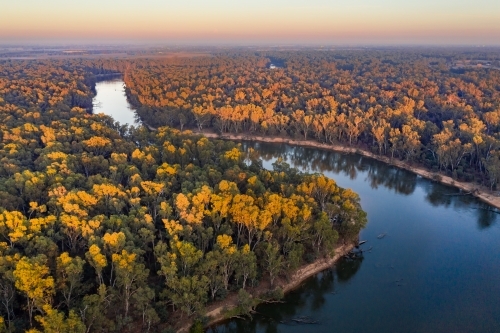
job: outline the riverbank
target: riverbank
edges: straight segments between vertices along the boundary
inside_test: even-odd
[[[311,140],[300,140],[282,137],[263,136],[243,134],[220,134],[209,131],[202,131],[201,134],[209,138],[233,140],[242,140],[263,142],[272,143],[284,143],[292,145],[307,147],[317,148],[345,153],[349,153],[358,154],[381,161],[388,164],[393,165],[399,168],[407,170],[428,179],[460,189],[466,193],[469,193],[484,202],[499,209],[500,209],[500,197],[496,195],[487,188],[478,184],[457,181],[450,177],[436,172],[432,172],[422,167],[414,166],[410,165],[406,162],[375,154],[366,150],[355,147],[349,147],[333,144],[326,144]]]
[[[285,294],[297,288],[307,279],[333,266],[336,261],[350,252],[354,248],[354,244],[340,245],[335,249],[335,253],[332,257],[319,259],[310,264],[301,267],[287,280],[280,279],[276,281],[274,288],[281,288]],[[227,316],[227,312],[237,307],[238,306],[236,293],[233,293],[224,300],[214,303],[207,307],[207,310],[205,316],[209,318],[207,325],[207,327],[212,326],[229,319]],[[258,286],[248,291],[256,298],[271,290],[269,283],[265,281]],[[190,322],[176,331],[179,333],[188,332],[193,322]]]

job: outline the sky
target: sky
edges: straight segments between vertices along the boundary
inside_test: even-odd
[[[376,44],[391,45],[395,44],[454,45],[500,45],[500,0],[494,0],[326,0],[159,0],[0,0],[0,43],[22,44],[27,43],[158,43],[227,44],[358,44],[365,45]]]

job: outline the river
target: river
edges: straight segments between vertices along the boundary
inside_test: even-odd
[[[134,109],[127,101],[125,93],[125,85],[122,79],[118,77],[113,79],[100,81],[96,83],[96,91],[97,93],[93,100],[93,113],[103,113],[111,116],[122,125],[126,124],[135,126],[139,125],[136,121]]]
[[[251,147],[260,152],[264,167],[272,169],[272,164],[279,156],[302,171],[320,172],[334,179],[342,187],[351,188],[360,195],[362,207],[368,214],[368,226],[361,232],[360,239],[368,241],[361,248],[373,248],[360,260],[339,262],[336,266],[306,281],[301,287],[287,295],[282,304],[267,304],[259,306],[252,320],[235,319],[211,328],[209,332],[461,332],[500,332],[500,215],[489,206],[470,196],[452,196],[459,190],[433,182],[411,173],[362,156],[337,153],[313,148],[295,147],[284,144],[242,142],[243,149]],[[126,103],[124,94],[114,94],[111,82],[97,84],[97,101],[108,100],[103,94],[111,94]],[[319,323],[314,325],[294,325],[291,319],[305,316]],[[118,116],[131,108],[107,110],[102,103],[102,112]],[[123,82],[112,81],[116,87],[123,89]]]

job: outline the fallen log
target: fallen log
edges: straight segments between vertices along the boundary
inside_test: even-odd
[[[318,322],[316,321],[305,318],[306,319],[298,318],[294,318],[290,320],[300,324],[318,324]]]
[[[362,249],[358,249],[355,251],[351,251],[346,255],[350,257],[355,256],[359,254],[363,254],[362,253],[371,251],[373,248],[373,246],[368,247],[370,248],[364,250]]]
[[[460,192],[456,193],[444,194],[446,196],[464,196],[472,194],[474,192],[467,192],[465,193]]]
[[[500,211],[499,211],[495,209],[486,208],[478,207],[471,207],[474,209],[487,211],[492,212],[498,214],[500,214]]]

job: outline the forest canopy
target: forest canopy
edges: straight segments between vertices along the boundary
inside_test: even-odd
[[[385,50],[366,50],[251,52],[228,53],[202,58],[135,61],[124,74],[128,98],[136,106],[139,117],[153,127],[169,125],[179,128],[207,129],[222,133],[242,133],[312,139],[324,143],[358,146],[374,153],[400,159],[410,163],[420,163],[432,171],[441,172],[463,181],[476,181],[495,190],[500,181],[500,58],[497,51],[429,49],[395,49]],[[270,68],[271,63],[283,67]]]
[[[122,72],[130,85],[129,97],[148,110],[153,109],[147,89],[154,84],[155,94],[163,94],[158,82],[153,83],[151,75],[139,89],[137,80],[148,70],[166,70],[181,60],[120,60],[59,60],[2,61],[0,68],[0,331],[59,332],[121,332],[127,330],[156,331],[176,322],[177,315],[194,316],[202,313],[206,303],[225,298],[230,291],[245,290],[266,279],[272,286],[276,279],[285,276],[303,264],[331,254],[338,242],[351,242],[367,222],[356,192],[338,187],[334,181],[318,174],[308,175],[298,172],[282,161],[275,162],[273,171],[264,170],[254,151],[243,152],[236,143],[217,140],[213,141],[189,131],[182,131],[165,126],[178,124],[166,122],[155,131],[118,124],[108,116],[91,114],[95,80],[108,73]],[[185,102],[192,98],[191,91],[171,88],[179,102],[179,110],[189,111]],[[234,61],[208,58],[193,66],[233,65]],[[250,67],[258,63],[265,68],[265,57],[244,57],[242,61]],[[202,83],[192,76],[202,94],[217,81]],[[162,112],[170,113],[169,106],[164,104]],[[195,117],[186,113],[186,123]],[[172,83],[178,88],[185,83]],[[201,101],[193,109],[203,106]],[[138,114],[148,120],[142,111]]]

